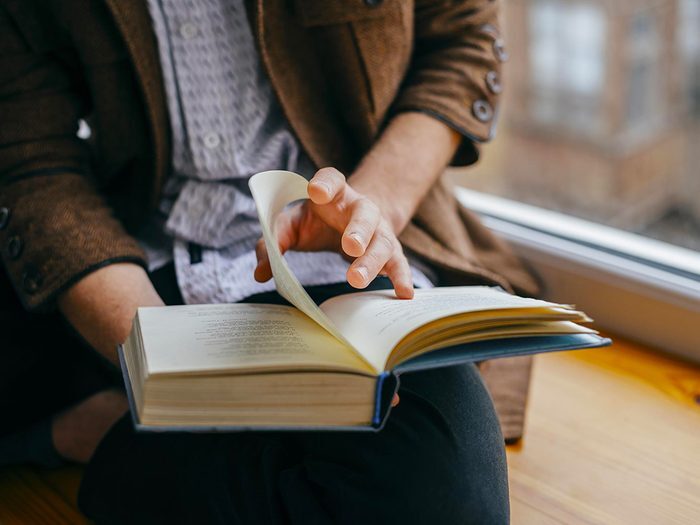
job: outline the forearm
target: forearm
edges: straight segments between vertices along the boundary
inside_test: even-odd
[[[454,155],[461,140],[459,134],[440,121],[421,113],[408,112],[397,115],[389,124],[379,140],[348,179],[348,183],[360,192],[375,201],[389,221],[397,234],[401,232],[410,220],[421,201],[442,173]]]
[[[116,346],[125,340],[131,328],[132,320],[138,306],[161,306],[163,302],[155,290],[145,270],[136,264],[125,263],[109,265],[89,274],[58,297],[59,309],[71,324],[89,344],[113,363],[118,364]]]

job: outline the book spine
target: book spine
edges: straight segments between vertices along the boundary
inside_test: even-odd
[[[399,385],[399,380],[397,375],[392,372],[383,372],[377,379],[377,383],[375,395],[375,409],[372,421],[372,427],[376,432],[382,429],[388,418],[394,394],[398,391]]]
[[[390,375],[388,372],[384,372],[378,377],[375,395],[375,410],[372,423],[375,427],[379,426],[381,422],[382,418],[382,396],[383,388],[386,378]]]

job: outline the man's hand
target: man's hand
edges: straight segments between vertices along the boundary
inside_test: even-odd
[[[401,246],[389,222],[380,209],[370,198],[360,193],[347,184],[344,176],[335,168],[323,168],[314,175],[308,186],[309,200],[284,212],[278,217],[277,228],[279,246],[282,253],[291,249],[301,251],[337,251],[353,261],[347,272],[347,283],[356,288],[364,288],[378,275],[386,275],[392,280],[397,297],[407,299],[413,298],[413,288],[411,272]],[[258,262],[255,272],[255,279],[261,282],[269,280],[272,276],[270,265],[264,242],[261,238],[256,247]]]

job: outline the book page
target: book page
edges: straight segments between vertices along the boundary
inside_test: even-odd
[[[352,345],[317,306],[291,271],[286,261],[280,252],[275,229],[277,215],[289,204],[296,201],[308,198],[307,186],[309,182],[300,175],[287,171],[275,170],[255,174],[250,180],[249,184],[257,209],[276,287],[279,294],[321,326],[340,341],[352,348]]]
[[[138,308],[138,317],[143,345],[147,349],[146,366],[149,374],[236,371],[257,371],[269,369],[300,370],[349,370],[370,373],[374,372],[349,348],[316,325],[311,319],[290,306],[258,304],[221,304],[217,305],[196,305]]]
[[[429,322],[449,316],[470,312],[511,308],[546,307],[561,308],[561,305],[533,299],[521,298],[487,286],[464,286],[427,289],[416,289],[414,298],[410,301],[397,299],[392,290],[382,290],[347,294],[327,300],[320,306],[323,311],[354,346],[363,353],[366,359],[376,368],[382,371],[393,348],[407,335],[415,329]]]

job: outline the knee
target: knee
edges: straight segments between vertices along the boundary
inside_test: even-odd
[[[405,458],[405,466],[397,470],[394,480],[394,489],[385,504],[401,516],[401,523],[459,525],[505,525],[509,523],[509,505],[507,471],[504,454],[499,451],[497,446],[485,447],[468,443],[460,443],[444,441],[416,448]]]
[[[390,416],[386,426],[379,434],[359,436],[326,435],[314,440],[305,464],[303,480],[323,507],[331,510],[334,523],[472,524],[487,525],[508,524],[509,518],[507,471],[504,444],[490,398],[474,369],[453,369],[417,374],[403,382],[400,404]],[[300,487],[296,478],[293,487]]]
[[[396,426],[387,430],[396,432],[392,439],[399,454],[395,475],[397,507],[405,509],[405,517],[401,520],[408,523],[455,524],[509,524],[509,506],[507,468],[504,444],[495,412],[489,396],[475,370],[468,368],[461,370],[435,371],[434,377],[421,378],[440,388],[424,388],[415,381],[405,389],[393,422]]]

